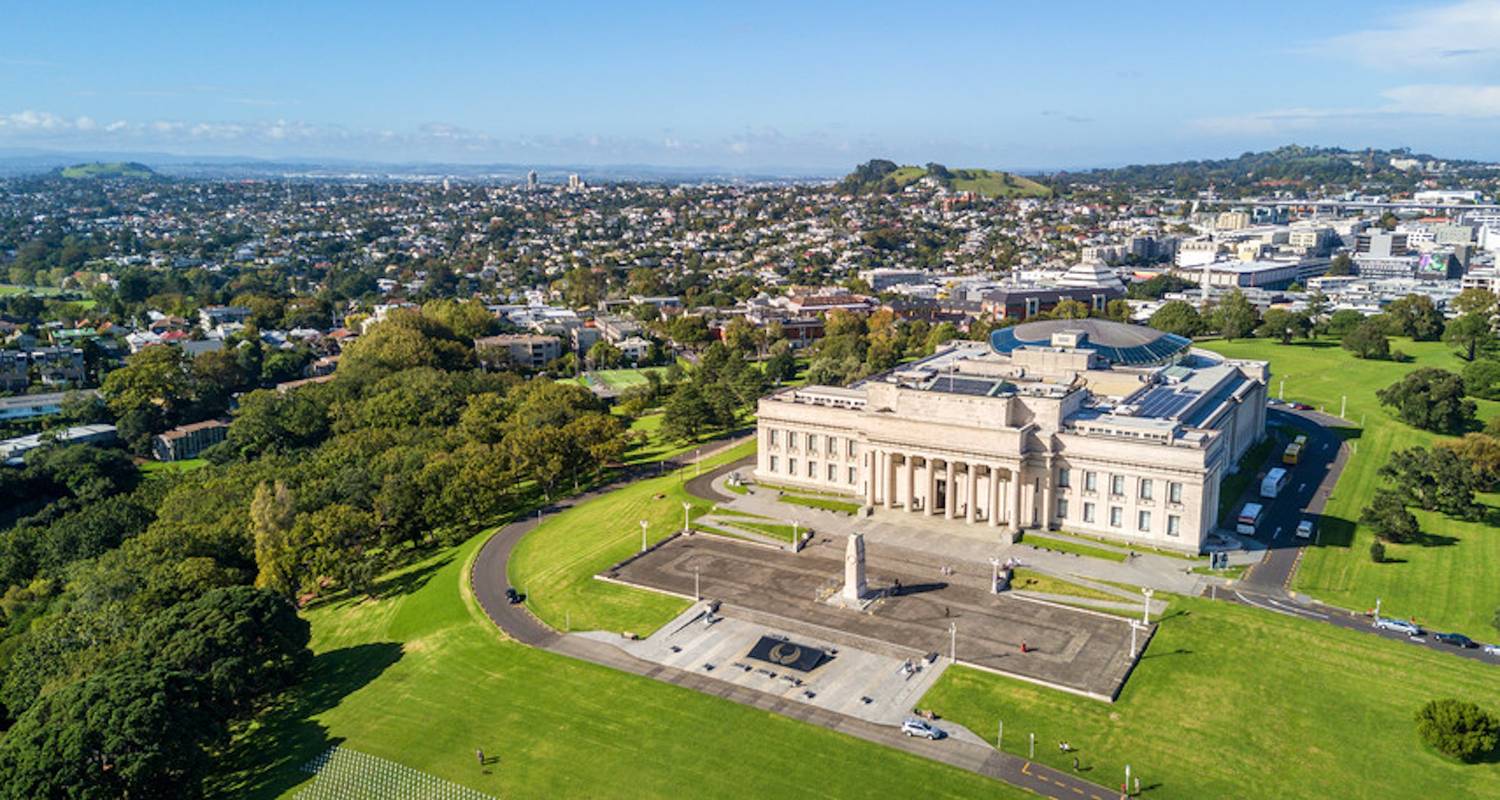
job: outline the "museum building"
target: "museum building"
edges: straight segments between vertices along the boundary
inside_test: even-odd
[[[1191,346],[1191,340],[1149,328],[1095,319],[1036,321],[994,331],[988,343],[954,342],[929,357],[847,387],[813,386],[782,389],[758,401],[758,481],[857,495],[873,513],[935,515],[955,524],[996,528],[997,538],[1027,529],[1060,529],[1198,553],[1217,523],[1220,483],[1265,433],[1267,362],[1231,360]]]

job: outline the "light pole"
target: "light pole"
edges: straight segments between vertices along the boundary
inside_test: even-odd
[[[998,557],[992,557],[990,561],[992,568],[991,594],[998,594],[998,572],[1000,561]]]
[[[683,532],[687,533],[690,527],[690,517],[691,503],[684,501],[682,505],[684,512],[684,519]]]
[[[1341,406],[1340,415],[1339,415],[1341,419],[1345,418],[1345,415],[1347,403],[1347,395],[1343,395],[1341,398]]]
[[[792,524],[792,544],[795,551],[799,536],[799,523],[793,519]]]
[[[1282,378],[1280,382],[1278,395],[1278,399],[1284,400],[1284,394],[1285,378]]]
[[[1137,655],[1138,650],[1137,641],[1137,633],[1140,627],[1138,623],[1133,620],[1130,621],[1131,637],[1130,656],[1133,660]]]
[[[1035,735],[1033,731],[1029,736],[1030,741],[1029,746],[1029,758],[1034,761],[1035,755]]]
[[[1003,719],[998,721],[997,740],[997,750],[1003,750]]]
[[[1126,763],[1125,768],[1125,784],[1128,790],[1129,785],[1131,781],[1131,772],[1130,765]]]
[[[641,552],[645,552],[647,548],[647,536],[648,522],[644,519],[639,521],[641,529],[642,540],[641,541]]]
[[[1144,597],[1143,612],[1143,624],[1149,625],[1150,604],[1150,599],[1154,593],[1154,589],[1150,587],[1143,587],[1141,591]]]
[[[695,601],[702,600],[700,584],[700,569],[696,566],[694,571],[695,577]]]
[[[1381,599],[1377,598],[1375,609],[1375,617],[1379,619],[1381,607]]]
[[[950,660],[954,663],[956,663],[956,622],[950,622]]]

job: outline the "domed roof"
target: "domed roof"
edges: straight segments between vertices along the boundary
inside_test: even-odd
[[[1029,322],[992,332],[990,342],[992,350],[1006,356],[1020,346],[1051,346],[1054,333],[1079,333],[1079,347],[1091,349],[1114,365],[1135,366],[1165,363],[1174,359],[1192,345],[1190,339],[1143,326],[1133,325],[1098,319],[1060,319]]]

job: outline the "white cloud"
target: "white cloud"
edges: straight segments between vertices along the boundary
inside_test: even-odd
[[[1458,66],[1477,66],[1500,62],[1500,0],[1467,0],[1448,6],[1407,11],[1395,15],[1382,27],[1339,35],[1320,42],[1313,49],[1317,52],[1343,56],[1370,66],[1399,69],[1413,68],[1450,70]]]
[[[1500,85],[1459,85],[1426,84],[1395,87],[1382,93],[1390,102],[1385,110],[1391,113],[1422,114],[1481,118],[1500,117]]]
[[[1381,92],[1385,104],[1370,107],[1288,108],[1192,120],[1193,127],[1202,132],[1215,135],[1276,135],[1316,129],[1321,127],[1354,123],[1392,123],[1428,117],[1479,120],[1500,119],[1500,85],[1415,84],[1395,87]]]

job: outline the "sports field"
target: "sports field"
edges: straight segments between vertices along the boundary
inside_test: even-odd
[[[1500,666],[1456,658],[1449,654],[1315,622],[1205,599],[1178,597],[1116,704],[1105,704],[971,669],[949,669],[920,704],[993,739],[1003,720],[1006,751],[1024,755],[1035,732],[1037,761],[1071,771],[1072,755],[1059,752],[1059,741],[1075,747],[1086,777],[1097,783],[1118,787],[1128,763],[1150,798],[1295,798],[1500,797],[1500,768],[1494,764],[1462,765],[1425,749],[1415,730],[1414,714],[1427,699],[1463,697],[1500,714]]]
[[[338,602],[309,610],[316,658],[311,680],[289,704],[234,739],[210,785],[212,798],[291,798],[312,779],[301,767],[336,744],[499,797],[696,798],[789,797],[889,798],[894,795],[928,798],[1025,797],[1007,786],[900,752],[689,690],[527,648],[503,639],[466,593],[467,563],[484,539],[484,534],[389,577],[377,601]],[[481,747],[491,763],[481,767],[474,752]]]
[[[1337,416],[1342,398],[1347,397],[1347,417],[1357,429],[1349,434],[1355,451],[1337,486],[1321,523],[1321,546],[1309,548],[1300,565],[1293,588],[1329,602],[1353,609],[1369,609],[1381,598],[1383,608],[1399,616],[1413,616],[1429,627],[1457,629],[1481,640],[1500,639],[1491,623],[1500,598],[1500,530],[1483,522],[1458,520],[1416,510],[1423,531],[1431,536],[1425,544],[1387,545],[1388,563],[1376,564],[1367,555],[1372,534],[1355,522],[1380,482],[1376,473],[1392,451],[1419,445],[1429,446],[1443,437],[1405,425],[1380,406],[1374,394],[1410,370],[1431,366],[1457,371],[1464,365],[1451,347],[1438,343],[1392,339],[1392,346],[1415,357],[1411,363],[1358,360],[1331,341],[1300,342],[1286,346],[1261,339],[1207,343],[1203,346],[1232,357],[1270,360],[1272,372],[1271,393],[1275,397],[1285,380],[1285,399],[1306,402]],[[1500,415],[1500,403],[1480,400],[1478,417],[1483,421]],[[1500,506],[1500,496],[1486,495],[1480,499],[1493,509]]]

